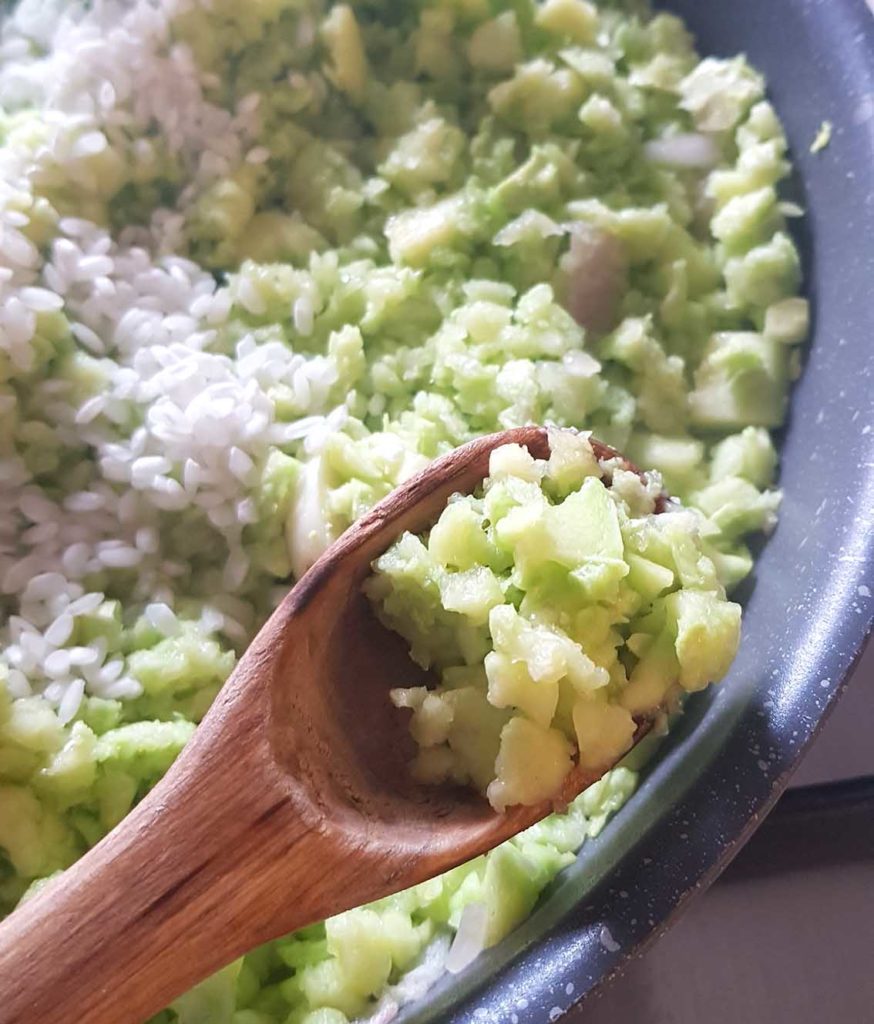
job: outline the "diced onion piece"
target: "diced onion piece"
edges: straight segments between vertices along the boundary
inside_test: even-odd
[[[708,170],[717,165],[720,159],[720,152],[717,142],[710,136],[699,133],[683,133],[652,140],[646,143],[644,149],[647,159],[655,163],[678,168]]]
[[[620,242],[610,234],[589,223],[577,222],[570,226],[570,247],[561,264],[566,277],[565,298],[566,308],[580,326],[596,333],[605,333],[615,326],[618,318],[619,304],[626,282],[626,259]]]
[[[299,579],[329,545],[332,539],[326,520],[325,505],[327,486],[321,457],[316,457],[305,464],[300,478],[293,510],[286,523],[286,543],[295,577]]]
[[[458,974],[471,963],[485,948],[488,923],[488,914],[486,904],[474,901],[463,908],[460,918],[457,932],[450,948],[445,964],[446,970],[452,974]]]

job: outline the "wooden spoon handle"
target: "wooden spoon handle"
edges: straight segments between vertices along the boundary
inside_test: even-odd
[[[0,1024],[139,1024],[204,977],[260,943],[331,913],[316,881],[333,868],[333,837],[300,794],[293,780],[276,773],[264,727],[266,684],[258,675],[258,641],[223,689],[206,721],[170,772],[118,827],[55,882],[16,910],[0,927]],[[294,879],[295,892],[288,892],[288,878]]]
[[[276,855],[312,841],[313,833],[300,821],[292,820],[288,800],[260,799],[249,782],[232,793],[226,785],[202,794],[176,781],[174,787],[159,786],[114,832],[65,873],[60,884],[52,884],[12,914],[0,929],[0,1022],[4,1024],[131,1024],[145,1020],[187,988],[266,938],[271,906],[277,899],[299,905],[301,925],[318,913],[299,893],[270,893],[270,846]],[[221,793],[223,807],[210,797]],[[272,817],[277,826],[265,828]]]

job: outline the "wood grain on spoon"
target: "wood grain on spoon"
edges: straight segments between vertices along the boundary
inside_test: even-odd
[[[389,686],[416,681],[402,641],[379,624],[360,590],[372,562],[403,530],[422,531],[432,524],[452,492],[471,492],[487,474],[490,450],[509,441],[526,445],[537,458],[549,455],[546,430],[530,426],[479,439],[438,460],[383,500],[343,535],[289,593],[242,658],[192,740],[167,775],[112,833],[54,882],[13,913],[0,927],[0,1024],[135,1024],[146,1019],[188,988],[254,946],[312,922],[418,883],[497,845],[550,812],[553,803],[495,813],[481,796],[458,788],[425,788],[412,783],[407,765],[413,751],[404,716],[387,699]],[[596,773],[573,772],[556,802],[567,802],[610,767]],[[599,458],[615,456],[611,448],[592,442]]]

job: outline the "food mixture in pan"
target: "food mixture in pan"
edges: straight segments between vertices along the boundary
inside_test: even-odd
[[[334,537],[398,483],[440,454],[480,434],[531,422],[581,428],[623,451],[693,510],[711,592],[731,591],[753,566],[746,539],[772,527],[779,500],[770,430],[781,424],[808,317],[786,218],[801,212],[775,192],[788,170],[784,137],[759,75],[742,59],[700,59],[680,21],[634,0],[363,0],[349,5],[309,0],[137,0],[127,3],[24,0],[4,16],[0,41],[0,910],[4,913],[96,843],[170,766],[271,607]],[[485,857],[420,887],[270,944],[224,970],[158,1017],[162,1024],[333,1024],[371,1016],[383,1023],[445,970],[457,969],[524,919],[544,887],[634,790],[634,760],[612,771],[567,809]],[[659,572],[640,569],[641,586],[654,590]]]
[[[482,791],[498,812],[513,804],[537,804],[554,798],[575,764],[589,777],[596,777],[630,749],[638,731],[677,707],[683,695],[722,679],[736,653],[740,632],[741,606],[727,601],[713,562],[707,555],[706,523],[701,513],[664,503],[658,476],[640,477],[615,458],[598,460],[586,435],[555,429],[548,432],[549,459],[536,461],[524,447],[508,443],[491,452],[488,476],[476,496],[454,495],[430,530],[421,537],[405,532],[377,562],[365,589],[384,623],[404,637],[417,664],[440,673],[438,686],[397,688],[391,694],[397,706],[411,709],[410,731],[419,748],[411,770],[421,782],[470,784]]]

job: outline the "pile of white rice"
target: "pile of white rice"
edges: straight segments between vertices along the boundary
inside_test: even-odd
[[[306,436],[317,443],[325,424],[339,425],[344,411],[327,408],[326,395],[336,374],[325,357],[292,354],[278,342],[260,345],[244,334],[231,352],[216,351],[217,332],[232,312],[232,292],[191,261],[174,255],[185,211],[210,183],[241,162],[265,157],[252,141],[258,126],[258,95],[247,96],[230,112],[204,99],[202,78],[185,46],[167,46],[169,19],[186,6],[183,0],[160,3],[97,3],[87,17],[71,6],[25,1],[5,23],[0,54],[0,104],[23,118],[0,148],[0,350],[8,357],[7,384],[0,395],[4,442],[0,452],[0,589],[7,614],[1,637],[12,696],[44,695],[65,723],[75,716],[84,693],[111,698],[135,698],[142,689],[106,645],[68,646],[77,616],[88,615],[104,601],[104,593],[82,583],[98,574],[168,637],[178,629],[175,607],[188,596],[203,604],[198,626],[205,634],[221,633],[238,646],[249,638],[257,616],[249,601],[233,597],[256,588],[242,540],[243,529],[259,518],[253,497],[269,449]],[[175,210],[156,209],[149,225],[112,232],[84,217],[55,217],[38,196],[58,183],[102,207],[118,161],[147,162],[158,144],[176,153],[189,179]],[[207,579],[194,579],[185,553],[166,541],[167,514],[184,515],[190,531],[208,532],[216,546]],[[47,365],[42,322],[64,316],[86,367],[56,374]],[[58,466],[49,474],[35,472],[10,442],[13,424],[28,416],[41,426],[41,443],[58,449]],[[277,424],[269,390],[280,382],[300,396],[301,419]],[[34,220],[46,220],[48,240],[41,249],[27,235]],[[313,313],[300,299],[292,312],[299,324]],[[244,307],[259,300],[243,288],[238,300]]]

